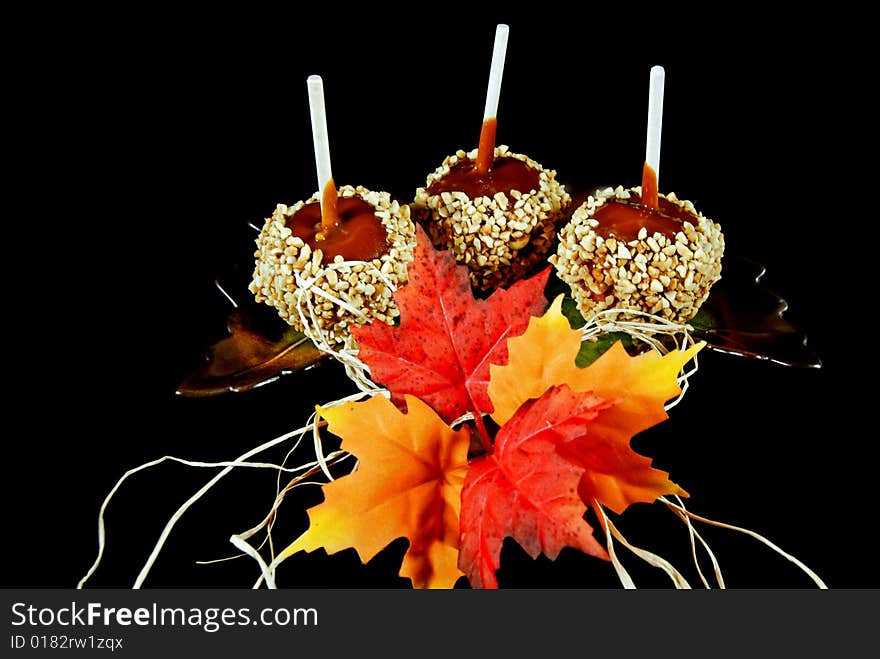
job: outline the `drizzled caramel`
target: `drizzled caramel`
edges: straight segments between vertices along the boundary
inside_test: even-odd
[[[641,229],[645,228],[649,237],[656,232],[672,239],[681,229],[684,221],[697,224],[697,217],[679,205],[662,197],[658,197],[658,207],[654,209],[642,204],[642,197],[634,191],[630,191],[630,200],[616,199],[606,201],[603,205],[595,210],[592,217],[600,223],[594,229],[596,233],[604,238],[612,237],[627,242],[637,239]]]
[[[493,117],[485,120],[482,125],[478,147],[478,152],[476,164],[476,170],[481,175],[486,175],[492,167],[497,129],[497,119]]]
[[[326,237],[326,233],[339,223],[339,217],[337,208],[338,204],[338,192],[335,184],[331,176],[326,185],[321,196],[321,218],[322,230],[318,234],[321,240]]]
[[[292,231],[293,235],[303,240],[312,250],[321,249],[327,259],[331,260],[339,254],[344,260],[361,261],[370,261],[386,253],[389,249],[385,227],[375,213],[374,206],[356,197],[341,197],[336,203],[337,223],[325,231],[321,223],[322,219],[321,206],[318,202],[312,202],[305,205],[288,220],[287,225]]]
[[[539,188],[539,172],[521,160],[511,157],[500,157],[494,159],[492,166],[484,175],[479,172],[474,161],[467,159],[461,160],[451,167],[449,172],[440,179],[431,184],[427,189],[428,195],[438,195],[442,192],[461,191],[473,200],[482,196],[493,197],[498,191],[510,196],[511,189],[526,193]]]
[[[642,185],[642,193],[643,205],[653,209],[657,209],[659,196],[657,176],[655,171],[646,161],[643,166]]]

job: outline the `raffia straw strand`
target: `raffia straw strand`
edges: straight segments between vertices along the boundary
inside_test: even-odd
[[[210,480],[183,504],[177,510],[167,523],[143,567],[134,582],[133,589],[139,589],[143,584],[168,537],[176,524],[186,511],[228,474],[233,470],[234,466],[227,466],[218,474]],[[280,436],[244,453],[236,462],[244,461],[253,455],[257,454],[286,441],[297,434],[301,434],[306,431],[308,427],[304,427]]]
[[[614,548],[613,535],[610,531],[610,521],[606,515],[600,503],[596,499],[595,509],[598,513],[606,536],[607,551],[613,567],[622,585],[626,589],[636,589],[635,584],[631,577],[618,558]]]
[[[253,536],[268,525],[284,499],[284,495],[292,489],[299,486],[314,483],[314,481],[305,481],[305,479],[315,475],[322,470],[316,463],[308,463],[309,469],[292,480],[278,493],[272,506],[261,522],[246,531],[240,532],[236,536],[246,540]],[[340,450],[332,453],[326,457],[327,463],[332,465],[342,461],[351,455],[345,451]]]
[[[257,551],[248,543],[235,534],[230,537],[230,542],[237,548],[255,560],[259,565],[263,576],[269,589],[277,589],[273,574],[269,571],[265,562]]]
[[[268,542],[273,557],[274,551],[272,540],[272,528],[277,518],[277,513],[286,493],[298,485],[309,484],[300,481],[305,478],[321,471],[321,467],[314,462],[300,467],[311,467],[308,471],[293,479],[282,489],[280,480],[281,472],[276,477],[276,495],[274,503],[261,522],[247,531],[237,535],[245,540],[266,527],[267,532],[266,536],[256,548],[259,552]],[[197,565],[206,565],[234,560],[242,557],[244,554],[240,553],[215,559],[195,561]],[[341,450],[325,457],[330,465],[351,456],[346,452]],[[285,464],[295,450],[296,446],[289,450],[281,464]]]
[[[346,336],[341,347],[335,342],[331,342],[324,332],[309,295],[301,295],[297,304],[297,312],[305,334],[315,345],[321,351],[332,356],[344,365],[346,376],[363,392],[373,392],[380,389],[369,377],[369,367],[357,357],[358,350],[354,340],[350,335]],[[308,291],[320,296],[340,308],[350,312],[362,319],[366,318],[365,314],[332,294],[322,289],[318,284],[325,278],[328,271],[355,266],[362,266],[377,277],[393,292],[397,289],[389,278],[371,263],[364,261],[343,261],[330,263],[306,279],[298,275],[295,280],[298,288]]]
[[[692,327],[689,325],[676,323],[658,316],[637,310],[611,308],[595,313],[582,328],[582,341],[586,341],[606,333],[617,332],[625,333],[640,342],[645,343],[661,354],[669,352],[656,335],[671,336],[677,349],[684,350],[696,343],[691,335]],[[664,409],[667,411],[676,406],[684,397],[689,387],[689,378],[696,373],[699,367],[698,356],[693,357],[693,367],[689,370],[683,369],[677,378],[681,391],[677,397],[665,404]],[[642,317],[646,320],[622,320],[615,317],[624,312]]]
[[[77,588],[82,588],[87,580],[92,576],[102,560],[106,539],[104,516],[108,505],[115,494],[124,482],[133,475],[147,469],[168,461],[180,462],[189,466],[204,467],[217,467],[222,465],[215,463],[203,463],[188,461],[172,456],[162,456],[125,472],[105,498],[99,511],[98,526],[98,553],[96,559],[85,575],[78,583]],[[222,463],[224,469],[207,483],[180,508],[174,518],[168,522],[160,539],[162,543],[178,518],[206,492],[237,466],[247,466],[255,464],[247,462],[249,458],[277,445],[297,435],[305,432],[308,428],[301,428],[285,434],[248,451],[240,456],[235,460]],[[136,588],[140,586],[158,552],[154,549],[153,553],[135,583]],[[279,466],[266,464],[263,468],[276,468]]]
[[[690,589],[691,587],[685,578],[665,559],[651,552],[632,545],[622,534],[610,520],[605,517],[612,535],[634,554],[653,567],[659,568],[669,576],[676,589]]]
[[[697,571],[706,588],[711,588],[703,573],[697,556],[695,539],[699,541],[709,557],[712,563],[717,584],[720,589],[725,589],[725,585],[718,561],[714,553],[707,542],[691,523],[690,518],[679,510],[672,510],[685,524],[688,529],[693,559]],[[684,504],[679,496],[675,495],[676,501],[684,508]]]
[[[678,510],[690,518],[714,526],[746,534],[764,544],[797,566],[810,577],[813,582],[821,589],[827,589],[827,585],[810,569],[800,560],[784,551],[776,545],[766,538],[755,532],[748,529],[709,519],[693,513],[663,497],[657,499],[672,508]]]

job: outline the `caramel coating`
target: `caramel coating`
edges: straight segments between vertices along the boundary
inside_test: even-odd
[[[627,314],[626,310],[635,310],[657,315],[674,322],[685,323],[693,317],[708,296],[711,288],[721,277],[721,262],[724,250],[724,237],[720,226],[698,212],[690,201],[681,201],[672,193],[660,196],[683,208],[693,220],[682,222],[680,230],[671,236],[656,232],[651,234],[643,227],[636,239],[625,242],[612,237],[604,238],[596,232],[598,221],[592,217],[598,208],[613,199],[628,200],[631,191],[641,195],[641,186],[627,190],[619,186],[615,189],[608,188],[591,197],[574,212],[571,219],[560,231],[557,251],[548,259],[556,268],[559,278],[569,284],[578,309],[587,320],[596,312],[614,308],[623,310],[618,318],[633,319],[637,314]]]
[[[266,221],[256,241],[255,267],[249,289],[258,301],[273,306],[287,323],[310,336],[322,336],[331,344],[344,342],[350,335],[351,325],[361,325],[374,319],[393,324],[399,312],[392,296],[393,289],[407,282],[406,264],[412,261],[416,238],[409,206],[392,201],[388,192],[374,192],[362,187],[343,186],[339,191],[339,198],[356,196],[373,206],[377,218],[386,229],[389,248],[386,253],[370,262],[351,262],[337,255],[332,262],[326,259],[320,249],[313,250],[299,238],[293,235],[288,223],[291,217],[306,204],[316,202],[317,195],[290,207],[280,204]]]
[[[462,192],[453,191],[430,195],[427,188],[450,172],[450,168],[463,159],[477,160],[477,149],[467,153],[461,150],[446,158],[438,168],[428,176],[426,186],[417,189],[412,211],[425,228],[436,248],[451,250],[457,262],[468,266],[472,284],[476,290],[489,290],[509,284],[533,273],[545,260],[554,243],[557,229],[564,219],[571,202],[571,196],[556,179],[556,171],[544,169],[541,165],[524,155],[510,152],[506,145],[495,147],[494,156],[519,159],[538,172],[539,189],[496,193],[493,197],[485,196],[472,199]]]

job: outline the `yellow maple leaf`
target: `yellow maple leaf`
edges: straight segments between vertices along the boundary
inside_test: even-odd
[[[342,438],[342,448],[358,457],[358,465],[355,471],[324,486],[325,501],[309,510],[310,525],[307,531],[283,551],[280,559],[301,550],[310,551],[323,547],[329,554],[353,547],[366,563],[395,539],[406,536],[411,544],[403,559],[400,575],[411,579],[415,588],[452,588],[462,573],[457,567],[459,548],[459,520],[462,487],[466,471],[470,431],[455,431],[448,427],[430,407],[416,397],[405,395],[407,414],[386,399],[378,395],[366,401],[350,403],[330,408],[317,408],[319,415],[329,422],[329,431]]]
[[[618,514],[634,502],[650,502],[665,494],[688,495],[684,490],[669,480],[666,472],[652,468],[650,459],[635,453],[628,445],[632,436],[668,418],[664,408],[665,403],[680,393],[677,376],[683,366],[704,346],[703,342],[684,351],[676,350],[664,355],[651,351],[632,358],[618,341],[586,369],[577,367],[574,361],[581,345],[581,332],[571,329],[561,310],[562,296],[558,296],[543,317],[532,319],[525,333],[508,341],[509,359],[505,366],[491,365],[488,393],[494,407],[493,420],[500,425],[506,423],[527,400],[540,397],[549,387],[566,384],[575,391],[592,393],[615,404],[597,415],[586,435],[558,449],[566,458],[587,468],[579,484],[579,492],[586,502],[595,499]]]

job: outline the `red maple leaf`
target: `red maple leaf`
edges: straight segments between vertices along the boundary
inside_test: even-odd
[[[589,393],[577,393],[565,384],[551,387],[542,397],[525,402],[498,432],[493,453],[475,460],[470,464],[462,491],[460,527],[462,532],[458,567],[468,576],[472,587],[498,588],[495,572],[499,566],[502,544],[505,537],[513,537],[534,559],[542,552],[554,561],[563,547],[572,547],[591,555],[607,559],[606,551],[593,536],[593,529],[584,518],[586,507],[578,493],[578,485],[586,468],[568,461],[557,452],[559,447],[586,434],[591,421],[612,403]]]
[[[543,293],[549,274],[549,267],[535,276],[515,283],[508,290],[498,289],[486,300],[476,300],[472,294],[466,266],[456,265],[451,252],[434,250],[424,230],[417,226],[417,245],[414,251],[414,260],[408,267],[408,283],[393,294],[400,311],[400,325],[395,327],[376,322],[351,329],[359,347],[359,357],[369,366],[372,379],[390,389],[394,402],[402,403],[404,393],[417,396],[427,403],[448,423],[469,411],[474,413],[478,426],[482,428],[480,412],[491,413],[493,408],[487,393],[490,364],[505,364],[508,356],[507,340],[524,332],[531,316],[541,315],[547,304]]]

